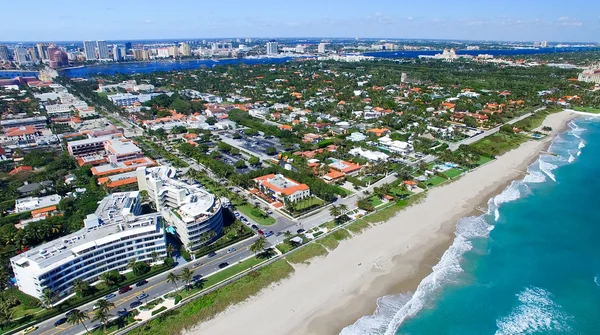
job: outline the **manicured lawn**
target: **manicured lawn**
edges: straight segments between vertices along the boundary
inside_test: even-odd
[[[443,173],[451,179],[453,179],[457,177],[462,174],[462,171],[458,169],[454,168],[451,168]]]
[[[320,225],[319,226],[319,227],[324,228],[328,228],[330,230],[336,227],[338,225],[334,222],[336,221],[329,221],[324,223]]]
[[[311,197],[311,198],[304,199],[300,201],[296,204],[296,210],[301,211],[307,208],[316,207],[323,205],[325,203],[324,201],[320,199],[315,197]]]
[[[392,194],[400,198],[404,197],[411,196],[413,193],[400,187],[395,187],[391,189],[390,190],[390,194]]]
[[[268,215],[263,211],[259,209],[255,209],[250,206],[251,205],[246,204],[244,205],[238,206],[235,208],[244,214],[261,225],[273,225],[276,221],[274,218]],[[252,214],[253,209],[254,211],[258,211],[263,214],[265,215],[263,216],[256,216]]]
[[[431,177],[427,182],[427,185],[431,186],[435,186],[440,184],[446,181],[447,180],[441,177],[436,175],[436,176]]]
[[[338,185],[333,185],[335,188],[341,192],[343,192],[346,196],[351,194],[352,192]]]
[[[290,244],[291,243],[284,242],[283,243],[277,244],[276,248],[283,254],[284,254],[295,248],[296,247]]]
[[[501,132],[488,136],[485,138],[470,145],[480,152],[484,153],[488,156],[492,157],[503,154],[517,147],[524,142],[528,140],[528,138],[524,136],[507,134]]]
[[[489,162],[493,160],[492,158],[485,156],[482,155],[477,162],[477,166],[480,166]]]
[[[370,198],[370,200],[371,204],[375,207],[379,206],[383,204],[382,200],[379,197],[375,196],[374,196]]]
[[[598,114],[600,114],[600,108],[586,107],[574,107],[574,110],[584,112]]]
[[[253,275],[245,276],[234,282],[205,295],[175,310],[163,313],[158,318],[139,328],[131,331],[131,334],[138,335],[152,334],[155,335],[168,335],[177,334],[190,329],[197,324],[212,318],[218,314],[224,311],[229,307],[244,301],[250,297],[253,296],[263,289],[290,276],[294,271],[293,267],[288,264],[285,260],[279,260],[259,270]]]
[[[97,328],[92,331],[91,334],[95,334],[99,335],[104,334],[109,334],[114,332],[127,326],[129,326],[138,322],[134,320],[138,312],[137,310],[132,310],[130,315],[125,318],[119,318],[108,322],[106,329],[106,333],[104,332],[104,328],[102,327]]]
[[[319,244],[315,243],[312,243],[286,256],[286,258],[289,262],[298,264],[299,263],[304,263],[309,264],[308,260],[314,257],[323,256],[328,254],[327,250]]]

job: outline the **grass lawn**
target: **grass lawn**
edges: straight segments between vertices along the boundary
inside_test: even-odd
[[[488,156],[492,157],[503,154],[517,147],[522,143],[528,140],[528,138],[524,136],[507,134],[499,132],[492,135],[486,137],[472,144],[470,144],[480,152],[484,153]]]
[[[364,220],[360,219],[346,226],[345,228],[355,234],[361,233],[362,231],[367,229],[370,228],[370,224]]]
[[[582,112],[592,113],[596,114],[600,114],[600,108],[588,107],[574,107],[574,110]]]
[[[92,334],[103,335],[112,333],[127,326],[129,326],[137,322],[134,320],[136,315],[138,314],[137,310],[133,310],[128,317],[124,318],[120,318],[115,320],[109,321],[106,328],[106,334],[103,327],[99,327],[90,332]]]
[[[159,317],[140,328],[131,331],[130,333],[136,335],[143,335],[147,334],[160,335],[165,335],[178,334],[193,327],[197,324],[212,318],[218,314],[224,311],[230,306],[244,301],[273,283],[278,282],[290,276],[294,271],[293,267],[288,264],[285,260],[280,260],[258,270],[254,274],[245,276],[234,282],[205,295],[177,309],[163,313]]]
[[[333,185],[333,187],[334,187],[341,192],[343,192],[346,196],[352,194],[352,192],[351,191],[344,188],[338,185]]]
[[[295,208],[299,211],[301,211],[307,208],[318,207],[326,203],[322,200],[318,198],[314,197],[309,197],[311,198],[304,199],[300,201],[297,203]]]
[[[328,252],[322,245],[315,243],[311,243],[300,249],[286,256],[286,258],[289,262],[298,264],[299,263],[304,263],[309,264],[308,260],[314,257],[323,256],[328,254]]]
[[[376,196],[372,196],[370,199],[370,201],[373,206],[373,207],[377,207],[383,204],[382,200],[378,197]]]
[[[233,265],[232,265],[212,275],[205,278],[201,281],[201,285],[190,290],[184,290],[180,291],[183,299],[191,295],[206,289],[218,283],[253,267],[265,261],[265,259],[254,257]]]
[[[283,243],[277,244],[276,248],[283,254],[284,254],[295,248],[296,247],[290,244],[291,243],[284,242]]]
[[[259,209],[255,209],[251,207],[252,206],[247,204],[239,206],[235,208],[244,214],[261,225],[273,225],[276,221],[274,218],[268,215],[263,211]],[[259,212],[265,215],[263,216],[256,216],[252,214],[252,210],[256,210],[261,211]]]
[[[339,244],[339,242],[343,240],[351,237],[351,236],[347,230],[343,229],[339,229],[334,232],[323,238],[318,240],[318,244],[319,243],[328,249],[331,250],[336,249]]]
[[[462,174],[462,171],[458,169],[454,168],[451,168],[443,173],[451,179],[453,179],[457,177]]]
[[[36,313],[41,311],[42,309],[41,307],[29,306],[21,304],[20,304],[10,309],[14,314],[12,315],[12,319],[17,319],[22,317],[26,315],[32,315]]]
[[[324,223],[320,225],[319,226],[319,227],[324,228],[328,228],[330,230],[336,227],[338,225],[334,222],[336,221],[329,221]]]
[[[428,186],[435,186],[440,184],[446,181],[447,180],[439,176],[436,175],[432,177],[426,182]]]
[[[391,189],[390,190],[390,194],[392,194],[400,198],[411,196],[413,193],[407,190],[400,187],[395,187]]]
[[[477,166],[480,166],[485,164],[493,160],[492,158],[485,156],[482,155],[477,162]]]

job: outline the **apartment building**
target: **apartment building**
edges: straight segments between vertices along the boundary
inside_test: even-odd
[[[259,190],[264,194],[271,197],[274,200],[284,202],[284,198],[286,198],[290,201],[298,201],[311,196],[309,187],[305,184],[299,183],[280,174],[271,174],[252,179],[258,186]]]
[[[161,221],[157,214],[138,216],[140,212],[140,196],[138,191],[132,192],[113,193],[102,200],[94,214],[90,214],[84,221],[84,228],[79,231],[36,247],[11,258],[11,263],[18,288],[25,293],[40,298],[44,289],[48,288],[57,294],[57,300],[63,299],[73,293],[73,282],[78,279],[93,283],[98,282],[100,274],[113,270],[124,272],[128,271],[127,264],[131,259],[152,263],[152,254],[156,252],[160,260],[166,256],[166,240]]]
[[[212,242],[222,234],[223,225],[222,206],[222,201],[198,186],[189,184],[177,179],[175,168],[161,166],[151,168],[143,167],[137,168],[137,183],[140,191],[147,191],[150,200],[154,202],[157,210],[164,218],[166,222],[175,227],[176,233],[185,247],[191,251],[195,250],[204,245]],[[210,234],[211,230],[216,234]]]

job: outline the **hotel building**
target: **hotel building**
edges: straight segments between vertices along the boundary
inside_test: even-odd
[[[156,213],[138,216],[141,210],[139,192],[113,193],[102,200],[94,214],[88,215],[84,222],[84,228],[79,231],[36,247],[10,259],[18,288],[22,291],[37,298],[41,298],[44,289],[50,289],[57,294],[57,300],[61,300],[73,293],[73,282],[78,279],[91,283],[98,282],[100,274],[113,270],[124,272],[128,271],[127,265],[130,260],[142,261],[150,263],[154,252],[158,254],[159,259],[166,257],[166,239],[160,218]]]
[[[193,251],[204,245],[216,240],[222,233],[223,228],[222,201],[199,187],[195,185],[191,185],[177,179],[175,169],[164,166],[151,168],[141,167],[136,170],[139,190],[148,192],[148,196],[164,219],[176,229],[176,233],[184,246],[189,250]],[[215,233],[210,239],[207,234],[211,231]]]
[[[284,203],[285,197],[290,201],[298,201],[311,196],[309,187],[305,184],[299,183],[280,174],[270,174],[264,176],[252,179],[256,182],[261,193],[271,197],[274,200],[278,200]]]

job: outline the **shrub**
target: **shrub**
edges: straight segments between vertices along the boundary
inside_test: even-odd
[[[153,316],[167,309],[167,307],[163,306],[158,309],[153,311],[152,311],[151,315]]]
[[[182,296],[178,294],[177,296],[176,294],[175,301],[174,303],[177,304],[182,300]]]

